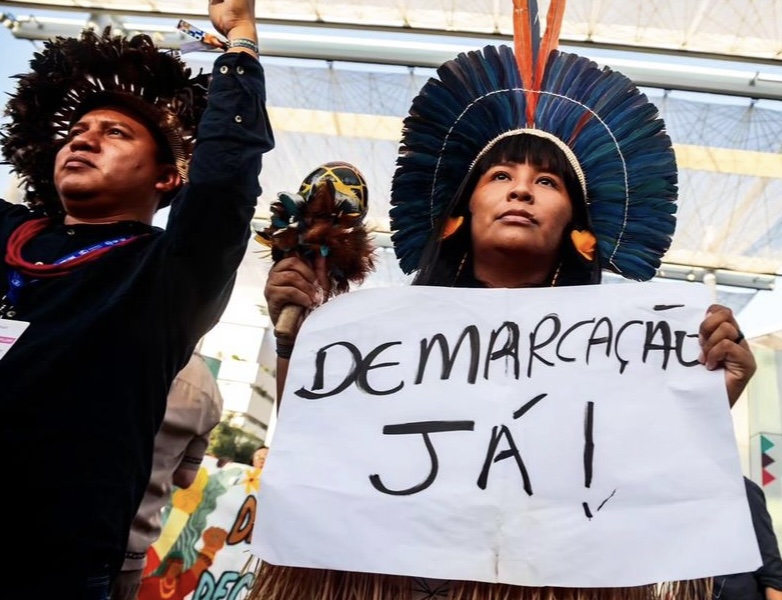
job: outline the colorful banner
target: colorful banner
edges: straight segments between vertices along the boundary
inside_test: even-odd
[[[160,537],[147,552],[148,560],[138,598],[144,600],[240,600],[245,597],[253,585],[256,560],[249,551],[256,513],[256,494],[259,488],[261,470],[240,463],[229,463],[219,469],[216,458],[206,456],[193,485],[186,489],[176,489],[163,514],[163,529]]]
[[[782,435],[765,432],[754,434],[750,440],[752,451],[753,479],[761,485],[767,498],[772,497],[777,499],[782,491]]]

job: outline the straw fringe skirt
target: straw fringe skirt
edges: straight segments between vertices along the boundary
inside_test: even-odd
[[[408,577],[277,566],[264,563],[256,571],[255,583],[246,600],[404,600],[425,599],[427,595],[415,591],[416,580]],[[430,597],[446,600],[710,600],[712,596],[712,579],[697,580],[627,588],[593,589],[536,588],[472,582],[451,581],[447,585],[447,590]]]

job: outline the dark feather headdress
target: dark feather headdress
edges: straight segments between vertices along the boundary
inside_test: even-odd
[[[59,38],[45,42],[44,50],[35,54],[30,63],[31,73],[17,76],[19,82],[5,109],[11,121],[2,131],[2,152],[5,160],[21,178],[26,191],[26,200],[30,205],[45,208],[50,214],[62,211],[54,185],[53,168],[56,153],[62,146],[72,123],[88,111],[101,106],[118,105],[128,108],[148,123],[153,134],[185,180],[194,145],[197,125],[205,107],[209,76],[201,73],[191,78],[191,71],[175,53],[161,52],[148,36],[142,34],[127,38],[112,35],[109,27],[101,35],[86,29],[79,38]],[[173,194],[163,199],[162,206],[169,202]]]
[[[677,191],[677,169],[672,145],[657,110],[627,77],[580,56],[556,50],[565,1],[551,0],[544,37],[540,36],[538,7],[536,0],[514,0],[514,50],[505,46],[487,46],[483,50],[464,53],[438,68],[438,77],[428,81],[414,100],[403,129],[403,137],[391,191],[391,236],[400,265],[407,274],[420,268],[422,249],[444,219],[451,215],[443,214],[478,158],[500,138],[522,133],[540,134],[556,142],[574,167],[584,190],[591,224],[597,239],[600,265],[630,279],[645,280],[654,276],[674,232]]]

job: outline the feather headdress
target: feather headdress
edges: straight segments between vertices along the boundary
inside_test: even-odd
[[[61,212],[61,206],[54,186],[53,171],[55,155],[62,146],[74,121],[90,110],[100,106],[119,105],[129,108],[146,122],[185,181],[194,145],[197,125],[206,106],[208,75],[200,74],[191,78],[191,71],[176,54],[161,52],[147,35],[137,35],[129,39],[112,35],[109,27],[101,35],[86,29],[79,38],[59,38],[45,42],[44,51],[35,54],[30,63],[31,73],[19,75],[17,89],[7,104],[6,113],[11,119],[2,132],[2,151],[4,159],[21,177],[29,204],[42,207],[51,213]],[[163,199],[161,206],[170,201],[170,196]]]
[[[556,50],[565,4],[564,0],[551,0],[545,35],[540,36],[540,17],[536,0],[514,0],[514,50],[506,46],[487,46],[483,50],[464,53],[441,66],[416,97],[406,118],[391,194],[391,235],[401,268],[407,273],[418,270],[423,248],[446,215],[446,209],[475,164],[476,160],[501,138],[521,133],[542,134],[556,141],[574,167],[582,185],[602,267],[632,279],[645,280],[654,276],[674,232],[677,191],[677,168],[672,145],[657,110],[627,77],[577,55]]]

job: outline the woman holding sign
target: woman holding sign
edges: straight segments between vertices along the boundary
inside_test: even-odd
[[[678,174],[673,149],[657,110],[629,79],[619,73],[600,68],[588,59],[555,50],[565,2],[551,1],[546,33],[541,39],[536,29],[539,18],[536,1],[514,2],[515,49],[491,46],[458,57],[442,66],[414,100],[405,124],[391,195],[392,240],[403,271],[415,274],[415,285],[499,288],[558,287],[599,283],[604,268],[634,281],[653,278],[674,233]],[[256,585],[257,597],[275,600],[288,597],[281,590],[299,590],[301,597],[335,600],[349,597],[346,590],[364,588],[367,598],[403,598],[398,581],[378,576],[351,574],[322,573],[266,566]],[[707,369],[724,369],[729,402],[735,404],[755,369],[755,361],[730,310],[717,304],[708,309],[700,328],[701,362]],[[546,590],[474,583],[450,582],[448,598],[647,599],[701,599],[709,596],[699,583],[604,590]],[[318,305],[322,296],[319,276],[300,260],[281,260],[270,273],[265,293],[273,323],[284,305],[291,303],[310,309]]]

